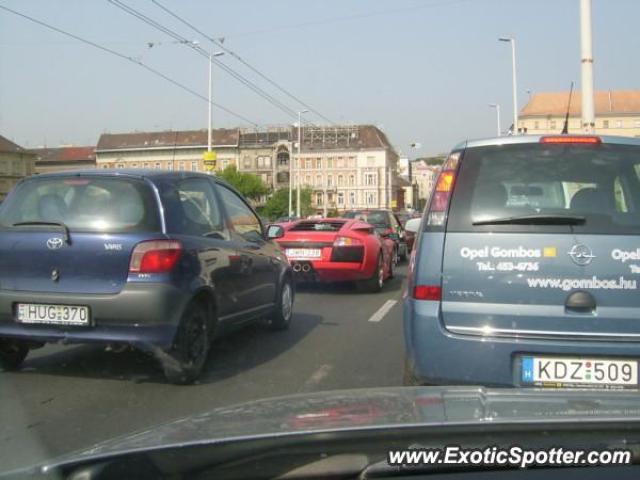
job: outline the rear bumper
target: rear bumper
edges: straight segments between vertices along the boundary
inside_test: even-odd
[[[290,260],[291,264],[294,269],[294,274],[301,279],[310,279],[325,282],[355,281],[370,278],[373,274],[373,268],[368,268],[366,263],[346,262],[316,261],[304,261]],[[296,264],[305,265],[310,265],[310,270],[306,272],[302,271],[296,271]]]
[[[521,366],[519,361],[521,356],[528,354],[544,354],[558,356],[594,356],[627,358],[640,360],[640,342],[621,342],[511,338],[454,334],[445,329],[440,319],[440,302],[420,301],[405,297],[403,308],[405,342],[408,365],[417,381],[424,384],[461,385],[467,384],[506,387],[516,387],[523,386],[520,381]]]
[[[22,338],[46,342],[87,343],[130,343],[142,348],[149,345],[167,347],[171,345],[182,312],[190,298],[189,294],[168,284],[128,284],[117,294],[110,295],[49,293],[0,290],[0,337]],[[89,307],[91,314],[91,326],[73,326],[17,323],[14,318],[14,304],[21,303],[84,305]]]

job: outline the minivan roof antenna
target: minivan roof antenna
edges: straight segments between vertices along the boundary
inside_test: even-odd
[[[561,134],[568,134],[568,129],[569,116],[571,104],[574,83],[572,80],[570,87],[569,97],[567,107],[564,124]]]

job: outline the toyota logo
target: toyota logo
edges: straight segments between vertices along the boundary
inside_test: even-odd
[[[591,249],[587,246],[583,244],[575,244],[568,253],[574,263],[580,266],[584,266],[589,265],[596,256],[593,254]]]
[[[62,238],[57,237],[53,237],[48,239],[46,243],[48,248],[52,250],[56,250],[62,248],[62,247],[64,243]]]

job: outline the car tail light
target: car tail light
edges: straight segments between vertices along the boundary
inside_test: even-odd
[[[356,246],[360,246],[363,245],[362,241],[358,239],[349,237],[337,237],[333,244],[334,247]]]
[[[134,249],[132,254],[129,268],[129,272],[136,273],[165,273],[170,271],[174,268],[181,256],[183,249],[181,243],[177,241],[165,240],[155,240],[151,241],[145,241],[137,244]]]
[[[450,155],[444,164],[441,172],[438,177],[432,198],[430,204],[427,219],[427,225],[432,226],[443,226],[446,220],[446,215],[448,210],[452,192],[455,184],[457,167],[459,162],[460,152],[455,152]]]
[[[561,136],[544,136],[540,138],[540,143],[547,144],[601,144],[602,142],[600,137],[596,136],[572,136],[565,135]]]
[[[413,290],[413,298],[418,300],[422,300],[441,301],[441,287],[438,285],[416,285]]]

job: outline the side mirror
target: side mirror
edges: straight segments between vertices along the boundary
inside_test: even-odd
[[[405,225],[405,230],[412,233],[416,233],[419,231],[422,218],[412,218],[407,221]]]
[[[284,236],[285,232],[283,227],[279,225],[268,225],[267,227],[266,236],[268,240],[271,240],[281,238]]]

